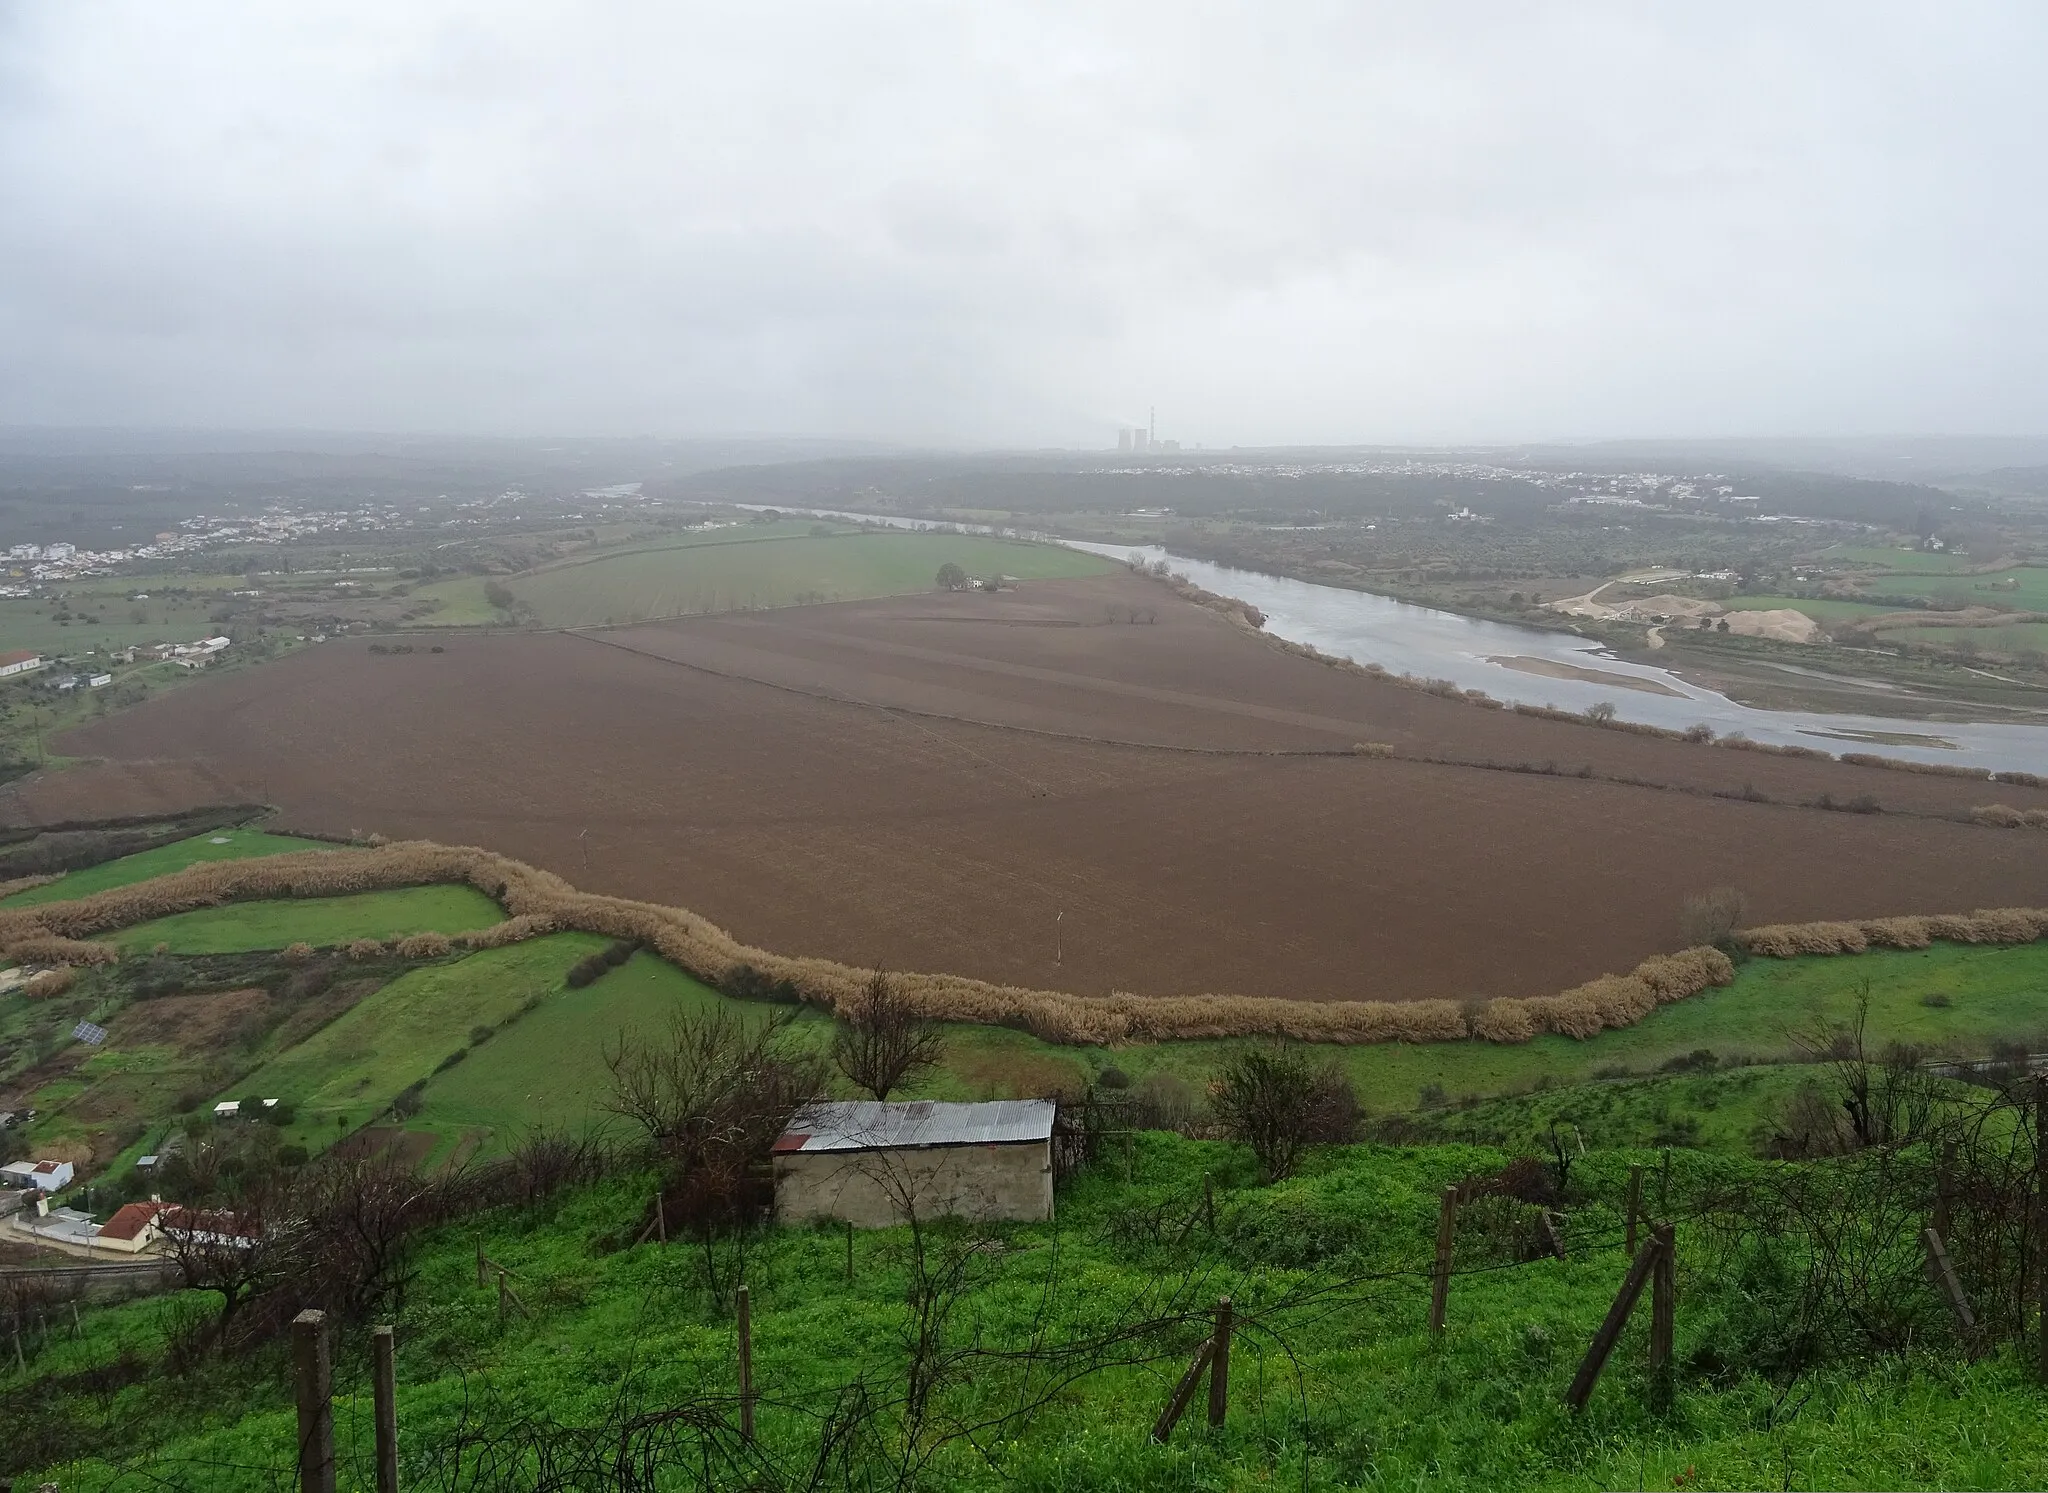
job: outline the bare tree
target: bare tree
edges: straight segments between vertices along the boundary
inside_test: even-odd
[[[851,1084],[885,1102],[890,1093],[913,1083],[940,1062],[945,1047],[941,1024],[924,1017],[886,972],[877,969],[869,979],[859,1001],[846,1011],[832,1046],[832,1063]]]
[[[1747,909],[1744,893],[1730,886],[1722,886],[1684,898],[1680,908],[1679,927],[1681,941],[1685,947],[1715,946],[1726,940],[1741,923]]]
[[[1220,1072],[1211,1085],[1211,1107],[1228,1136],[1252,1148],[1266,1181],[1277,1181],[1292,1174],[1307,1146],[1350,1139],[1357,1120],[1357,1101],[1350,1084],[1333,1064],[1316,1065],[1302,1052],[1289,1048],[1250,1048],[1241,1054]]]
[[[605,1108],[640,1125],[665,1164],[667,1194],[708,1232],[713,1223],[742,1213],[748,1170],[764,1162],[795,1112],[823,1092],[824,1066],[818,1058],[787,1041],[794,1013],[781,1013],[755,1025],[724,1009],[677,1014],[664,1040],[638,1043],[623,1037],[604,1054],[613,1082]]]

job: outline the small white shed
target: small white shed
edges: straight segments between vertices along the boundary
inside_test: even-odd
[[[799,1112],[774,1146],[776,1212],[785,1223],[835,1217],[864,1228],[902,1223],[913,1211],[920,1217],[950,1215],[989,1220],[1044,1221],[1053,1215],[1052,1134],[1057,1105],[1048,1099],[975,1103],[820,1102]]]

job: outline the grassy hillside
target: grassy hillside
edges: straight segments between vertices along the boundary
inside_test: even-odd
[[[632,550],[559,565],[509,578],[505,584],[545,626],[574,627],[695,613],[918,593],[931,590],[940,565],[956,562],[971,576],[1005,575],[1029,580],[1107,574],[1112,565],[1096,557],[1056,547],[978,537],[920,533],[862,534],[803,536],[715,544],[695,543]]]
[[[422,1109],[410,1124],[449,1137],[473,1135],[485,1144],[500,1143],[536,1126],[575,1130],[600,1121],[609,1075],[603,1059],[604,1047],[625,1032],[653,1036],[664,1030],[672,1012],[721,1003],[725,998],[667,964],[646,954],[636,954],[625,964],[581,989],[558,988],[516,1021],[471,1047],[466,1060],[429,1080]],[[543,942],[563,945],[560,971],[602,942],[578,934],[573,948],[559,935]]]
[[[477,1051],[487,1052],[500,1035],[510,1038],[530,1002],[538,1010],[561,986],[567,971],[576,961],[605,945],[603,939],[567,932],[483,952],[408,972],[356,1004],[306,1040],[274,1058],[236,1085],[236,1093],[288,1099],[299,1110],[293,1136],[315,1149],[342,1127],[376,1118],[407,1086],[427,1080],[441,1061],[470,1047],[482,1028],[514,1023],[510,1032],[488,1036]],[[548,1117],[538,1108],[527,1116],[537,1124]]]
[[[870,1470],[857,1486],[894,1486],[883,1468],[922,1458],[930,1489],[1093,1489],[1421,1487],[1446,1489],[2028,1487],[2048,1479],[2048,1429],[2024,1366],[2007,1352],[1968,1366],[1932,1312],[1922,1353],[1886,1364],[1822,1367],[1787,1394],[1741,1365],[1770,1308],[1707,1267],[1709,1244],[1681,1231],[1677,1403],[1667,1415],[1649,1408],[1640,1309],[1583,1418],[1561,1407],[1562,1392],[1625,1270],[1617,1207],[1632,1152],[1597,1152],[1578,1162],[1567,1259],[1517,1262],[1478,1212],[1461,1228],[1445,1338],[1430,1341],[1426,1268],[1440,1187],[1500,1167],[1507,1154],[1479,1147],[1337,1148],[1292,1181],[1258,1189],[1235,1147],[1150,1134],[1121,1166],[1099,1165],[1063,1194],[1057,1225],[1001,1227],[987,1246],[946,1228],[927,1235],[924,1274],[907,1229],[859,1234],[850,1281],[838,1230],[771,1229],[746,1244],[760,1403],[758,1458],[796,1478],[818,1454],[821,1418],[835,1403],[860,1431],[847,1452]],[[446,1486],[463,1435],[472,1479],[488,1451],[652,1448],[665,1486],[698,1487],[694,1417],[731,1426],[735,1343],[727,1288],[737,1246],[616,1248],[644,1207],[650,1179],[625,1175],[536,1209],[501,1211],[429,1242],[397,1323],[401,1476],[407,1486]],[[295,1433],[280,1349],[176,1379],[149,1371],[181,1306],[173,1299],[90,1312],[81,1341],[53,1337],[25,1375],[0,1370],[6,1409],[38,1407],[11,1443],[16,1465],[83,1493],[136,1483],[237,1493],[288,1481]],[[1208,1430],[1199,1398],[1166,1447],[1150,1445],[1146,1433],[1222,1294],[1239,1313],[1227,1424]],[[932,1329],[941,1352],[926,1421],[911,1426],[900,1408],[921,1286],[955,1268],[964,1287]],[[344,1341],[335,1408],[346,1486],[367,1481],[370,1436],[361,1340]],[[476,1286],[477,1243],[506,1268],[532,1315],[499,1321],[495,1289]],[[674,1410],[674,1441],[620,1433],[626,1419]],[[1216,1229],[1193,1223],[1205,1173],[1219,1185]],[[843,1395],[857,1382],[880,1402],[871,1418]],[[716,1486],[771,1485],[760,1464]],[[1026,1373],[1027,1355],[1050,1345],[1066,1356]]]

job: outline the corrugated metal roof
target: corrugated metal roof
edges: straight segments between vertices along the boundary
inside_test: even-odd
[[[1049,1139],[1057,1106],[1051,1100],[1015,1100],[977,1103],[833,1101],[812,1104],[798,1113],[774,1146],[776,1153],[874,1150],[942,1146],[1019,1143]]]

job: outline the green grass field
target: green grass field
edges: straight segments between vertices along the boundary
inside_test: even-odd
[[[236,1084],[234,1097],[247,1094],[288,1099],[299,1108],[293,1135],[315,1149],[334,1138],[338,1118],[353,1126],[374,1118],[406,1087],[429,1077],[442,1059],[469,1046],[474,1029],[515,1019],[528,1001],[544,1003],[559,990],[570,966],[606,943],[595,936],[569,933],[474,953],[452,962],[413,970],[362,1000],[328,1025]]]
[[[1611,1030],[1585,1042],[1552,1034],[1514,1045],[1479,1042],[1331,1046],[1327,1053],[1347,1072],[1368,1112],[1413,1110],[1430,1084],[1452,1098],[1524,1093],[1541,1083],[1578,1084],[1609,1068],[1644,1074],[1704,1047],[1723,1059],[1771,1060],[1793,1055],[1800,1036],[1852,1019],[1862,981],[1870,982],[1869,1038],[1876,1043],[1897,1040],[1982,1054],[1997,1039],[2048,1041],[2048,943],[2000,948],[1940,944],[1924,951],[1883,951],[1857,956],[1748,961],[1731,986],[1660,1008],[1636,1027]],[[1163,1070],[1199,1085],[1241,1044],[1216,1040],[1135,1045],[1110,1051],[1055,1048],[1015,1033],[961,1027],[956,1044],[962,1059],[988,1041],[1004,1056],[987,1067],[1015,1066],[1019,1058],[1112,1063],[1132,1079]],[[1921,1004],[1928,995],[1947,995],[1947,1007]]]
[[[1826,558],[1889,571],[1912,574],[1949,575],[1965,572],[1978,561],[1964,554],[1891,547],[1861,546],[1837,546],[1826,551]]]
[[[174,872],[204,862],[249,858],[302,850],[318,850],[335,848],[324,842],[271,834],[256,829],[242,827],[221,829],[69,873],[57,881],[0,899],[0,906],[16,906],[75,899],[115,887],[124,886]]]
[[[2027,566],[1990,573],[1953,575],[1889,574],[1872,578],[1869,588],[1881,594],[1925,596],[1969,605],[2007,607],[2023,610],[2048,610],[2048,568]]]
[[[536,1126],[577,1130],[603,1119],[600,1106],[610,1084],[603,1051],[623,1033],[658,1038],[673,1012],[717,1006],[726,999],[658,958],[642,953],[581,989],[563,988],[468,1052],[467,1059],[428,1081],[424,1107],[410,1126],[452,1136],[478,1132],[498,1143]],[[806,1022],[827,1030],[824,1018],[806,1012]]]
[[[193,641],[215,630],[209,616],[220,600],[188,576],[170,583],[189,591],[189,595],[169,596],[149,592],[150,577],[117,582],[91,581],[64,584],[65,599],[60,603],[42,598],[0,598],[0,649],[27,649],[69,655],[149,643]],[[137,592],[149,594],[145,601],[129,600]],[[60,610],[69,614],[64,621],[55,620]],[[231,584],[245,584],[238,576]]]
[[[329,897],[231,903],[157,919],[120,931],[112,940],[124,951],[146,951],[163,942],[171,952],[194,954],[282,948],[299,941],[323,948],[364,938],[383,939],[430,931],[452,934],[487,927],[503,919],[504,913],[490,899],[466,885],[433,885]]]
[[[504,620],[503,615],[485,599],[484,590],[488,578],[481,576],[464,576],[453,579],[422,584],[414,589],[414,600],[432,599],[440,602],[443,607],[415,625],[430,626],[480,626]]]
[[[938,1443],[916,1487],[1058,1493],[1281,1489],[2018,1488],[2048,1481],[2048,1427],[2026,1365],[2010,1348],[1969,1364],[1928,1298],[1928,1336],[1913,1357],[1863,1367],[1826,1364],[1799,1377],[1795,1396],[1744,1370],[1741,1344],[1774,1342],[1782,1291],[1706,1269],[1712,1243],[1680,1225],[1675,1409],[1660,1414],[1646,1395],[1646,1309],[1635,1313],[1584,1416],[1565,1410],[1561,1394],[1627,1267],[1617,1227],[1628,1164],[1653,1155],[1597,1151],[1577,1163],[1569,1258],[1514,1263],[1476,1229],[1460,1229],[1444,1337],[1427,1332],[1429,1249],[1439,1188],[1501,1166],[1505,1152],[1466,1146],[1333,1148],[1288,1183],[1255,1188],[1239,1148],[1150,1133],[1064,1190],[1057,1224],[999,1228],[1000,1246],[969,1257],[959,1304],[933,1327],[943,1345],[972,1353],[932,1388],[934,1429],[1005,1416],[1025,1399],[1016,1352],[1035,1342],[1067,1344],[1171,1317],[1112,1357],[1073,1364],[1046,1408],[977,1437]],[[524,1415],[556,1427],[590,1427],[711,1397],[707,1411],[731,1421],[735,1326],[696,1246],[603,1247],[641,1217],[653,1179],[634,1175],[583,1187],[538,1208],[500,1210],[429,1237],[395,1323],[401,1474],[414,1481],[457,1473],[442,1457],[460,1430],[508,1429]],[[284,1344],[174,1379],[86,1373],[122,1358],[159,1362],[166,1324],[202,1298],[146,1300],[87,1311],[80,1339],[53,1334],[24,1372],[0,1367],[0,1381],[36,1407],[8,1448],[20,1470],[80,1493],[137,1485],[254,1493],[290,1483],[296,1440]],[[799,1478],[816,1461],[821,1413],[856,1379],[890,1403],[904,1381],[916,1294],[908,1229],[861,1232],[848,1279],[838,1230],[781,1228],[755,1233],[746,1246],[760,1454]],[[1226,1425],[1210,1429],[1198,1401],[1164,1447],[1146,1436],[1221,1295],[1238,1310]],[[369,1486],[370,1400],[358,1332],[337,1353],[335,1416],[343,1486]],[[508,1269],[529,1312],[501,1322],[495,1289],[476,1283],[476,1249]],[[847,1455],[879,1472],[901,1423],[886,1415]],[[1218,1226],[1182,1230],[1209,1176],[1217,1182]],[[661,1486],[697,1487],[687,1433]],[[730,1241],[717,1253],[721,1273],[738,1268]],[[941,1252],[956,1235],[937,1229],[925,1243]],[[899,1486],[855,1477],[829,1486]],[[625,1445],[597,1432],[600,1454]]]
[[[1966,639],[1984,651],[2006,654],[2031,652],[2048,653],[2048,623],[2019,623],[1965,628],[1919,626],[1886,629],[1882,636],[1888,640],[1909,640],[1952,649]]]
[[[513,576],[505,582],[547,627],[581,627],[678,615],[918,593],[932,589],[939,566],[955,562],[972,576],[1004,575],[1030,580],[1107,574],[1111,562],[1062,548],[978,537],[920,533],[860,534],[827,537],[802,536],[716,543],[689,543],[624,551]]]

